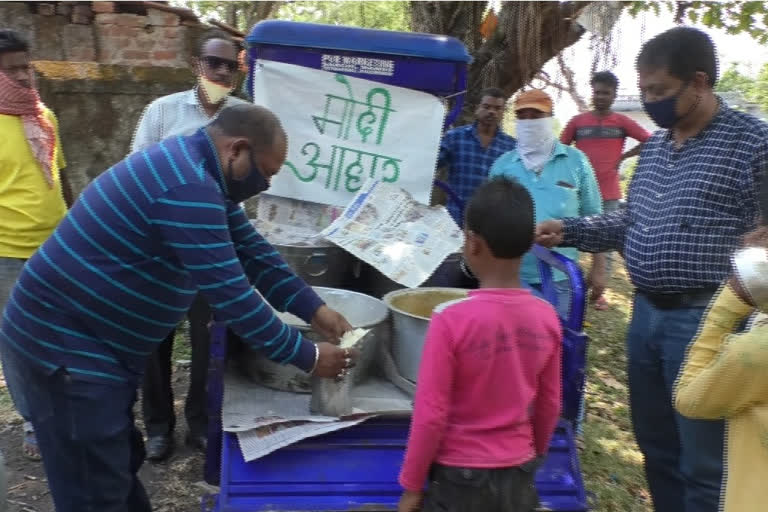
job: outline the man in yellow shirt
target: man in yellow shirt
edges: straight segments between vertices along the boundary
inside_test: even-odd
[[[56,117],[41,101],[35,87],[34,76],[30,63],[29,44],[21,34],[9,29],[0,29],[0,220],[0,312],[4,309],[10,293],[25,262],[51,234],[66,213],[71,201],[71,191],[61,171],[65,164],[59,138]],[[25,420],[23,450],[26,456],[34,460],[41,459],[23,397],[12,394],[16,408]]]

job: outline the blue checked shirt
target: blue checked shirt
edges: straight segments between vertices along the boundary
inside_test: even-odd
[[[757,190],[768,163],[768,125],[752,116],[731,109],[721,102],[720,111],[706,129],[677,148],[668,130],[657,131],[646,143],[641,154],[639,164],[629,188],[627,209],[598,216],[564,219],[564,245],[575,246],[584,252],[599,252],[615,249],[623,253],[632,283],[641,291],[649,293],[676,293],[717,286],[730,274],[730,255],[740,244],[741,237],[756,226],[758,215]]]
[[[466,204],[478,186],[486,181],[491,167],[498,157],[516,148],[516,140],[499,129],[491,143],[487,148],[482,145],[478,136],[475,123],[450,130],[443,137],[441,143],[438,167],[448,167],[447,178],[447,183],[460,199]],[[447,206],[448,210],[459,226],[463,225],[463,212],[460,205],[449,199]]]

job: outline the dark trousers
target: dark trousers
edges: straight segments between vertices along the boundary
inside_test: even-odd
[[[34,427],[56,512],[151,512],[151,506],[144,488],[137,475],[145,455],[141,433],[135,428],[132,408],[136,399],[136,386],[129,383],[120,384],[88,382],[74,379],[62,368],[49,375],[44,374],[41,367],[6,345],[0,346],[5,360],[13,362],[4,372],[8,387],[23,395],[29,404],[30,418]]]
[[[185,403],[185,415],[189,431],[194,435],[205,435],[207,431],[207,376],[209,356],[210,338],[208,325],[211,318],[210,308],[203,296],[197,295],[188,313],[190,328],[191,357],[190,380]],[[175,428],[174,398],[172,384],[172,355],[175,332],[172,332],[149,358],[142,384],[142,411],[148,437],[172,434]]]
[[[660,309],[642,294],[635,294],[633,313],[627,338],[629,387],[632,422],[636,439],[644,458],[646,475],[655,512],[718,512],[723,466],[724,425],[722,421],[693,420],[683,417],[674,410],[672,395],[676,379],[688,346],[696,335],[706,307]]]
[[[534,512],[538,505],[538,497],[534,483],[535,471],[535,464],[531,462],[519,467],[492,469],[462,468],[434,465],[431,474],[422,512]]]

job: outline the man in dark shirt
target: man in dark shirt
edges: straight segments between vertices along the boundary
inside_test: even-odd
[[[585,252],[620,251],[624,255],[631,280],[636,289],[632,318],[627,336],[629,389],[634,433],[645,460],[645,470],[656,512],[716,512],[719,506],[723,466],[723,421],[692,420],[679,415],[673,408],[672,390],[688,345],[696,335],[699,323],[715,291],[730,272],[730,255],[741,243],[741,237],[755,227],[759,214],[756,195],[768,163],[768,125],[751,116],[729,108],[712,92],[717,79],[717,62],[714,44],[705,33],[689,27],[676,27],[646,42],[638,58],[639,85],[646,111],[661,129],[644,144],[637,170],[628,192],[628,208],[599,216],[542,222],[537,228],[537,241],[542,244],[574,246]]]
[[[329,343],[314,344],[280,321],[271,308],[295,314],[333,342],[352,327],[341,315],[326,306],[314,291],[295,275],[270,244],[256,232],[238,203],[268,188],[271,177],[279,171],[286,157],[287,138],[277,118],[265,108],[245,104],[225,108],[215,121],[191,135],[173,137],[132,154],[93,180],[55,231],[25,265],[9,299],[0,331],[0,345],[9,389],[26,397],[57,512],[150,512],[151,506],[137,474],[144,457],[142,437],[134,425],[132,408],[147,359],[188,310],[199,290],[217,317],[250,346],[276,362],[291,364],[320,377],[341,376],[351,365],[351,353]]]
[[[501,90],[494,88],[482,90],[480,101],[475,113],[476,120],[473,124],[459,127],[445,133],[441,142],[438,167],[444,168],[447,183],[462,203],[466,203],[478,187],[487,180],[489,170],[498,157],[515,148],[515,139],[503,132],[501,126],[506,103],[506,98]],[[447,209],[458,224],[463,226],[463,216],[462,205],[448,197]]]

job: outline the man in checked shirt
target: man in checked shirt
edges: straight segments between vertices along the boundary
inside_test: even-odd
[[[585,252],[619,251],[623,254],[632,283],[636,290],[627,340],[629,389],[634,433],[645,460],[645,470],[656,512],[717,512],[723,469],[723,421],[690,420],[681,416],[673,408],[672,393],[677,373],[709,302],[721,281],[729,274],[730,255],[740,244],[741,236],[755,227],[759,212],[756,199],[758,187],[768,163],[768,125],[747,114],[733,110],[712,92],[717,79],[717,60],[714,46],[709,36],[691,27],[676,27],[646,42],[637,60],[639,83],[645,110],[661,128],[646,143],[628,193],[628,209],[596,216],[542,222],[537,228],[538,244],[573,246]]]

